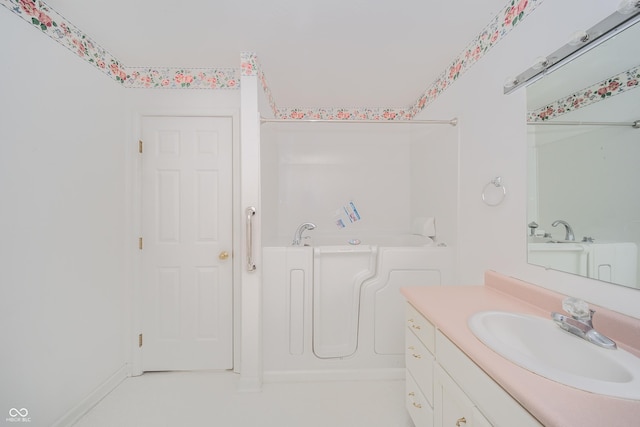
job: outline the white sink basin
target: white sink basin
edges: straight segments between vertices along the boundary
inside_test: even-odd
[[[630,399],[640,400],[640,358],[620,348],[612,350],[599,347],[567,332],[556,325],[552,320],[535,316],[499,311],[478,312],[469,318],[468,324],[472,332],[487,346],[505,358],[526,369],[551,380],[583,390],[599,394]]]

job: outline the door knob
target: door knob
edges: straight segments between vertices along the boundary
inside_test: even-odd
[[[222,251],[219,255],[219,259],[221,260],[225,260],[229,257],[229,253],[225,251]]]

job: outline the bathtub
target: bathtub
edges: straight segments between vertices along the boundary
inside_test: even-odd
[[[404,374],[404,301],[398,290],[404,286],[429,286],[453,283],[453,259],[451,247],[435,245],[428,237],[409,235],[340,236],[316,236],[306,242],[308,246],[291,246],[289,239],[283,239],[263,248],[263,306],[263,368],[266,381],[280,378],[331,379],[403,378]]]

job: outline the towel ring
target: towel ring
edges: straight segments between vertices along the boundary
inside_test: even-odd
[[[497,176],[484,186],[482,192],[482,199],[485,204],[489,206],[497,206],[502,203],[506,196],[506,189],[502,182],[502,177]],[[493,186],[502,189],[502,193],[499,198],[495,201],[489,201],[487,195],[487,190]]]

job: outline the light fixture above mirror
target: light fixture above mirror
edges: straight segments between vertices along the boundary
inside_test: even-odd
[[[634,24],[640,19],[640,0],[623,0],[616,11],[586,31],[577,31],[566,44],[550,54],[537,60],[535,64],[515,77],[508,78],[504,85],[504,94],[508,94],[525,85],[529,85],[545,75],[551,72],[590,50]]]

